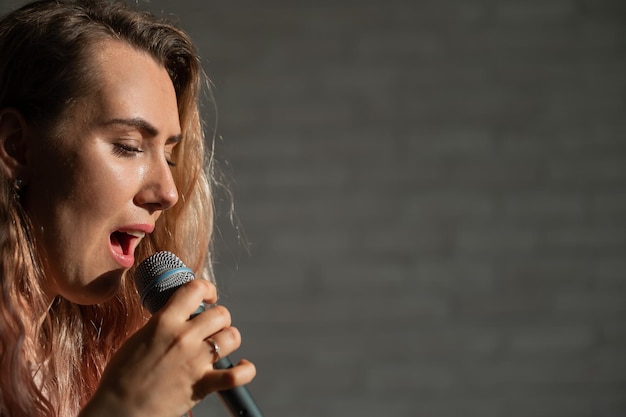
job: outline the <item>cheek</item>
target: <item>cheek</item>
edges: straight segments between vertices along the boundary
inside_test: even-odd
[[[63,161],[53,158],[41,164],[39,168],[34,174],[27,195],[26,210],[32,215],[35,226],[42,226],[58,233],[63,232],[71,225],[76,228],[79,233],[91,223],[95,223],[103,216],[109,215],[122,204],[123,199],[133,198],[129,194],[135,175],[120,169],[103,160],[102,156],[92,154]]]
[[[93,221],[100,220],[100,216],[107,216],[125,206],[127,202],[132,201],[135,174],[115,167],[114,165],[98,164],[93,164],[89,167],[83,167],[75,172],[69,192],[66,196],[68,202],[76,216],[93,216]]]
[[[28,189],[32,194],[33,200],[46,200],[52,203],[71,194],[72,185],[76,180],[76,169],[77,155],[72,149],[62,144],[60,140],[54,140],[41,139],[32,150],[29,161],[29,185]]]

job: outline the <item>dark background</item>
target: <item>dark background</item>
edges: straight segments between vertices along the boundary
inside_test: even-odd
[[[626,411],[626,2],[615,0],[434,0],[236,1],[154,1],[146,7],[175,15],[196,41],[211,79],[218,108],[217,149],[233,193],[241,226],[230,225],[225,196],[221,193],[216,269],[223,299],[244,337],[244,345],[232,358],[247,357],[256,363],[259,375],[250,387],[266,417],[415,416],[446,417],[625,417]],[[212,396],[195,409],[196,417],[227,414]],[[20,2],[2,1],[3,11]]]

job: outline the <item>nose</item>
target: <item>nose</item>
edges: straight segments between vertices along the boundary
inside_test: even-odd
[[[163,211],[168,209],[175,205],[178,200],[178,191],[169,165],[165,159],[160,161],[156,161],[146,168],[144,175],[144,180],[141,188],[135,197],[135,204],[145,208],[151,213],[158,211]]]

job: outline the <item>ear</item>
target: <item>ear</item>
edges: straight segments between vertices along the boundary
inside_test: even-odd
[[[11,180],[19,179],[23,181],[27,181],[27,154],[29,142],[28,139],[28,127],[26,121],[22,115],[18,110],[11,108],[0,109],[0,169],[4,175]]]

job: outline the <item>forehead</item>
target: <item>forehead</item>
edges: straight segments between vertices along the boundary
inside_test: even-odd
[[[115,40],[104,40],[95,45],[88,57],[88,66],[92,74],[92,84],[87,95],[78,100],[82,106],[83,117],[95,118],[100,120],[130,118],[140,118],[146,120],[171,134],[179,134],[179,116],[176,95],[173,84],[165,68],[146,52],[137,49],[123,42]]]

